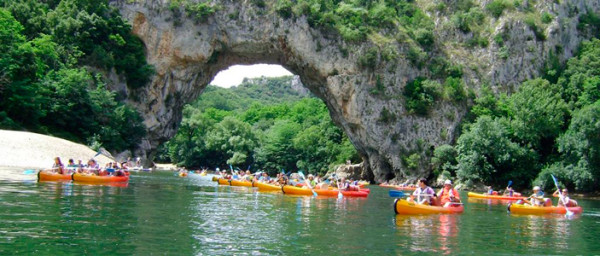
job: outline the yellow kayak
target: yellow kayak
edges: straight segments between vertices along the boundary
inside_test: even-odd
[[[511,196],[498,195],[480,194],[481,193],[468,192],[468,197],[478,198],[487,199],[509,200],[516,200],[525,199],[526,197],[519,196],[515,196],[509,197]]]
[[[255,182],[254,181],[253,186],[258,188],[259,191],[265,191],[282,192],[282,187],[278,185],[276,185],[260,182]]]
[[[464,211],[464,207],[462,204],[454,206],[446,207],[425,205],[421,204],[417,204],[413,202],[409,202],[403,199],[396,199],[394,203],[394,209],[397,214],[439,214],[437,213],[448,214],[461,213]]]
[[[235,180],[231,180],[230,183],[231,186],[237,186],[252,187],[252,182],[248,181]]]
[[[566,214],[567,212],[566,208],[562,206],[549,206],[545,207],[541,206],[534,206],[518,204],[510,204],[508,209],[511,213],[518,214],[550,214],[554,213],[557,214]],[[582,213],[583,209],[579,206],[574,207],[568,207],[569,211],[577,214]]]
[[[217,181],[219,185],[230,185],[230,180],[221,178],[220,177]]]

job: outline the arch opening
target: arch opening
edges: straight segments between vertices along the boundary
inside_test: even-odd
[[[167,161],[191,169],[237,169],[268,172],[271,176],[279,172],[286,172],[302,170],[306,173],[323,174],[333,170],[336,165],[352,163],[356,164],[363,161],[343,130],[334,123],[324,102],[305,87],[298,76],[279,65],[271,64],[255,64],[253,65],[232,65],[218,72],[198,97],[183,107],[182,119],[174,137],[159,147],[156,157],[157,161]],[[363,178],[358,172],[353,178]]]

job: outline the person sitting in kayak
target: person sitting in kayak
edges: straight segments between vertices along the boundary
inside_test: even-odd
[[[427,181],[425,178],[421,178],[418,183],[419,187],[415,190],[408,200],[409,201],[415,201],[415,196],[416,198],[416,203],[421,204],[432,205],[433,200],[436,196],[435,192],[432,188],[427,185]]]
[[[266,183],[269,183],[270,182],[270,178],[266,172],[263,172],[261,176],[258,179],[258,181]]]
[[[498,193],[496,191],[492,190],[494,189],[490,186],[485,187],[487,188],[487,193],[485,194],[490,195],[494,195],[494,192]]]
[[[534,206],[543,206],[544,204],[544,192],[542,191],[541,190],[539,186],[534,186],[533,190],[533,194],[527,198],[531,200],[524,200],[525,203]]]
[[[569,198],[568,193],[568,191],[565,187],[563,190],[562,188],[562,193],[561,195],[560,190],[556,190],[553,194],[554,197],[559,197],[558,205],[561,206],[571,207],[575,207],[579,205],[578,204],[577,201],[574,200]],[[565,204],[566,201],[566,206]]]
[[[444,187],[439,191],[437,195],[441,200],[441,205],[444,207],[448,207],[453,204],[460,203],[460,197],[458,192],[452,187],[452,183],[449,179],[444,182]]]
[[[508,186],[507,187],[504,192],[503,195],[506,196],[513,197],[514,191],[512,188],[513,187]]]
[[[64,171],[64,166],[61,161],[60,157],[55,157],[54,159],[54,163],[52,167],[52,170],[60,174],[67,174]]]

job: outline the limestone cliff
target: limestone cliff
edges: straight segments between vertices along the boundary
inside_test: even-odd
[[[232,65],[261,63],[278,64],[293,72],[311,92],[325,102],[335,123],[342,127],[363,158],[368,178],[378,181],[429,176],[430,171],[429,162],[430,155],[434,147],[454,141],[459,123],[468,110],[471,100],[456,101],[438,100],[426,116],[416,115],[408,111],[403,93],[406,83],[418,77],[434,77],[427,61],[422,66],[414,62],[409,41],[390,40],[378,33],[371,33],[366,41],[358,43],[345,42],[335,31],[310,26],[306,17],[283,18],[271,8],[275,1],[268,1],[263,5],[253,4],[257,1],[187,1],[202,2],[220,6],[215,12],[202,17],[188,14],[177,4],[182,1],[154,0],[112,1],[111,2],[133,26],[133,31],[146,45],[148,62],[155,66],[156,72],[151,83],[144,88],[128,92],[130,101],[143,113],[149,134],[142,146],[151,159],[153,150],[161,143],[174,136],[182,116],[183,105],[196,99],[216,73]],[[572,56],[585,36],[577,28],[579,17],[589,11],[599,12],[600,0],[523,1],[535,9],[533,13],[547,12],[554,18],[544,26],[531,26],[520,12],[508,10],[498,18],[486,17],[483,32],[478,35],[450,27],[451,17],[436,1],[417,0],[416,4],[434,21],[434,46],[429,53],[429,60],[439,58],[462,67],[462,78],[472,95],[476,95],[483,83],[490,84],[495,91],[512,91],[521,81],[539,76],[550,54],[561,62]],[[365,65],[364,58],[373,49],[377,50],[371,62]],[[474,1],[482,10],[491,0]],[[480,46],[464,46],[476,38]],[[388,49],[394,54],[381,54]],[[440,1],[449,4],[455,1]]]

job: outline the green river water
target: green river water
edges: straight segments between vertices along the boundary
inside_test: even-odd
[[[466,193],[462,194],[466,211],[459,215],[396,216],[392,207],[393,199],[388,196],[388,189],[370,185],[371,193],[368,198],[320,198],[288,196],[276,193],[259,193],[250,188],[218,186],[214,182],[201,180],[197,176],[181,178],[170,172],[133,173],[127,187],[92,186],[68,183],[36,182],[34,175],[22,175],[23,170],[0,170],[0,255],[261,255],[421,255],[425,254],[528,255],[600,254],[600,201],[577,199],[584,209],[583,215],[568,219],[561,215],[533,216],[514,216],[506,212],[506,205],[483,200],[467,200]]]

